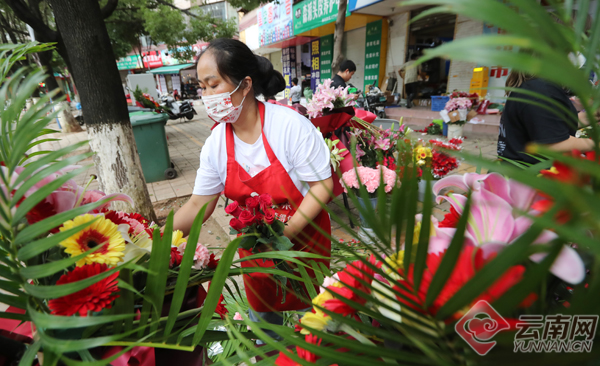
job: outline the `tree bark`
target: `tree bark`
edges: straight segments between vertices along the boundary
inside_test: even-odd
[[[50,0],[54,13],[57,27],[62,37],[70,63],[70,70],[76,80],[83,110],[91,148],[95,152],[94,161],[98,171],[100,187],[105,193],[126,193],[134,200],[134,210],[152,221],[157,221],[142,172],[120,79],[113,51],[97,0]],[[113,202],[113,208],[126,211],[131,211],[127,204]]]
[[[335,26],[334,39],[333,54],[332,71],[332,75],[337,74],[340,64],[344,61],[344,56],[342,53],[342,48],[346,16],[347,6],[347,0],[339,0],[338,7],[338,12],[336,21]]]

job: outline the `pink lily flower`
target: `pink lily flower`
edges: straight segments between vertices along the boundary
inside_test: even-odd
[[[532,222],[528,217],[521,215],[525,212],[536,213],[529,208],[537,198],[537,194],[534,189],[494,173],[484,175],[472,173],[468,173],[461,176],[454,175],[443,179],[436,183],[433,188],[435,194],[439,194],[441,189],[449,186],[472,190],[472,203],[465,235],[465,245],[471,245],[481,247],[486,257],[499,252],[505,247],[513,243],[531,227]],[[580,283],[585,278],[586,270],[581,258],[573,248],[565,245],[549,270],[563,280],[572,284]],[[448,247],[456,229],[435,227],[435,240],[430,241],[429,252],[440,252]],[[447,200],[460,215],[463,211],[467,198],[459,194],[453,194],[449,196],[438,196],[437,201]],[[553,240],[558,236],[553,232],[545,229],[532,244],[544,244]],[[536,253],[529,258],[538,263],[545,258],[546,253]]]

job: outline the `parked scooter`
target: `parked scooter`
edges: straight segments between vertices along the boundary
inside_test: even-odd
[[[184,101],[176,101],[171,95],[165,94],[160,97],[161,102],[160,104],[165,107],[170,119],[175,120],[173,119],[186,118],[189,120],[193,119],[194,115],[197,113],[193,107],[192,102]]]
[[[364,109],[372,113],[376,114],[378,118],[387,118],[385,111],[385,107],[387,99],[386,97],[376,85],[375,87],[376,82],[374,82],[370,89],[368,93],[364,94]]]

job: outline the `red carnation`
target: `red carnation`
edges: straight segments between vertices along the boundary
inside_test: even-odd
[[[241,213],[241,209],[238,202],[236,201],[234,201],[228,205],[225,209],[225,212],[235,217],[238,217],[240,214]]]
[[[169,267],[172,268],[180,265],[182,260],[182,255],[179,251],[177,247],[171,247],[170,258]]]
[[[218,265],[219,261],[219,259],[215,259],[215,257],[214,253],[211,253],[209,259],[209,261],[207,265],[207,268],[212,269],[216,269]]]
[[[230,227],[239,232],[245,228],[246,226],[239,219],[234,217],[230,221]]]
[[[72,294],[50,300],[48,305],[53,315],[70,316],[77,314],[83,316],[87,316],[89,312],[98,312],[105,308],[110,308],[112,301],[119,296],[114,293],[118,291],[117,280],[119,273],[118,271],[107,277],[84,289]],[[76,268],[72,271],[60,277],[56,284],[58,285],[71,283],[86,279],[104,272],[108,271],[108,266],[104,264],[93,263]]]
[[[259,207],[260,204],[259,199],[258,197],[248,197],[247,199],[246,197],[245,203],[246,207],[250,210],[253,210]]]
[[[240,221],[246,226],[252,225],[252,224],[254,221],[254,217],[255,217],[251,212],[247,210],[243,210],[240,215],[239,218]]]
[[[272,196],[269,194],[264,193],[259,196],[259,201],[261,209],[264,211],[268,208],[271,208],[273,203],[272,200],[273,202]]]
[[[448,213],[444,216],[444,220],[439,223],[438,227],[444,227],[455,228],[457,227],[460,216],[456,210],[453,206],[450,206],[450,213]]]
[[[264,212],[264,219],[266,223],[270,225],[273,224],[273,223],[275,219],[275,211],[271,208],[267,208]]]
[[[228,314],[228,311],[224,303],[224,297],[221,293],[220,299],[219,297],[217,308],[216,306],[215,312],[220,315],[220,316],[223,320],[225,319],[225,315]]]

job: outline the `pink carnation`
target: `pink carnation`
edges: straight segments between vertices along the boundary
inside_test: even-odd
[[[194,264],[192,267],[196,269],[201,269],[206,267],[210,261],[210,254],[207,247],[201,244],[202,243],[197,243],[197,244],[194,256]],[[179,251],[183,256],[187,243],[187,242],[182,243],[184,244],[179,245]]]
[[[236,312],[233,318],[233,320],[242,321],[243,321],[243,319],[240,313],[238,312]]]

